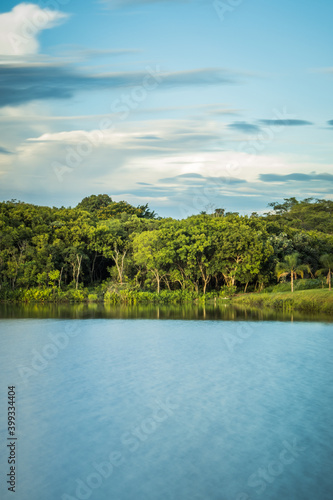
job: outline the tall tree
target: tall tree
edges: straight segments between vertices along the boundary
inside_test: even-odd
[[[161,281],[168,271],[168,266],[172,261],[172,254],[165,238],[161,230],[157,230],[155,231],[147,231],[135,236],[133,240],[133,254],[134,260],[137,265],[144,266],[147,270],[147,271],[153,275],[157,286],[157,293],[160,293]]]
[[[309,265],[300,264],[300,261],[298,252],[294,252],[293,254],[286,256],[283,262],[279,262],[276,267],[276,273],[278,280],[282,277],[291,276],[291,292],[294,292],[294,279],[297,279],[297,275],[300,275],[303,279],[304,275],[304,271],[309,271]]]
[[[107,207],[113,203],[113,202],[110,196],[106,194],[101,194],[97,195],[93,195],[86,197],[75,207],[93,213],[106,207]]]
[[[331,279],[333,268],[333,254],[325,254],[320,257],[320,263],[322,264],[323,268],[319,269],[316,273],[318,275],[325,273],[327,273],[327,282],[329,286],[329,290],[331,291]]]

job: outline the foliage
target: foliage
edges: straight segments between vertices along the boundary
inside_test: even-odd
[[[309,266],[305,265],[301,265],[298,252],[294,252],[294,253],[290,255],[286,255],[283,262],[279,262],[276,267],[277,278],[285,277],[289,275],[291,276],[291,292],[295,291],[294,290],[294,279],[296,279],[299,274],[303,279],[304,275],[304,271],[307,270],[309,271]]]
[[[273,209],[269,214],[244,216],[218,208],[211,214],[203,213],[180,220],[158,218],[147,204],[135,207],[124,201],[116,202],[107,194],[87,196],[74,208],[37,206],[14,200],[0,203],[0,300],[47,301],[93,301],[102,300],[113,303],[204,301],[229,297],[238,291],[259,290],[274,290],[276,286],[289,288],[290,279],[292,288],[324,286],[324,278],[330,288],[332,270],[333,238],[332,212],[333,202],[326,200],[305,200],[287,199],[282,203],[271,203]],[[276,271],[280,278],[289,282],[276,285]],[[306,280],[294,280],[298,276]]]
[[[322,289],[320,290],[307,290],[285,293],[253,294],[239,295],[233,299],[233,304],[243,306],[251,307],[270,308],[282,311],[290,312],[291,311],[298,311],[310,313],[319,313],[333,314],[333,294],[327,289]]]
[[[331,278],[333,270],[333,254],[325,254],[320,257],[320,263],[324,267],[318,270],[317,270],[316,274],[320,276],[321,274],[326,273],[327,273],[326,279],[328,286],[329,284],[329,289],[331,292]]]
[[[274,211],[274,217],[284,224],[298,229],[309,230],[316,230],[324,232],[328,232],[332,234],[333,230],[333,201],[329,200],[314,200],[313,198],[309,198],[299,201],[294,198],[284,199],[284,203],[278,203],[274,202],[270,204]]]

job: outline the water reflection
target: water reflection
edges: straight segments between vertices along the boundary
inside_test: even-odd
[[[145,305],[115,305],[100,303],[54,304],[23,304],[1,303],[0,308],[0,318],[46,318],[69,319],[109,319],[142,319],[209,320],[222,320],[233,321],[237,320],[256,321],[316,321],[333,322],[332,315],[295,312],[281,312],[268,309],[248,308],[227,304],[190,304],[176,305],[172,304],[158,305],[151,304]]]

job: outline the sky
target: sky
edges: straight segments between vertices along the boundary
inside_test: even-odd
[[[46,0],[37,3],[20,3],[2,0],[0,12],[0,200],[16,199],[30,203],[53,206],[74,206],[83,198],[92,194],[109,194],[114,201],[124,200],[136,206],[148,203],[160,216],[180,218],[219,208],[246,214],[267,212],[268,203],[291,197],[333,199],[332,141],[333,137],[333,56],[333,1],[287,0],[130,0]]]

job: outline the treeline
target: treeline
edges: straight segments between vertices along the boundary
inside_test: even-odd
[[[159,217],[145,205],[135,207],[125,202],[114,202],[107,194],[84,198],[75,208],[52,208],[33,205],[14,200],[0,203],[0,298],[25,298],[30,289],[47,291],[59,296],[60,291],[73,290],[78,293],[84,289],[104,294],[122,290],[153,292],[159,293],[164,290],[196,293],[217,292],[225,290],[260,290],[277,282],[277,278],[288,280],[301,276],[314,279],[321,273],[328,277],[327,260],[333,253],[333,201],[306,199],[307,200],[286,199],[284,203],[272,203],[270,212],[264,215],[243,216],[217,209],[211,214],[204,213],[181,220]],[[296,269],[288,268],[290,262]]]

